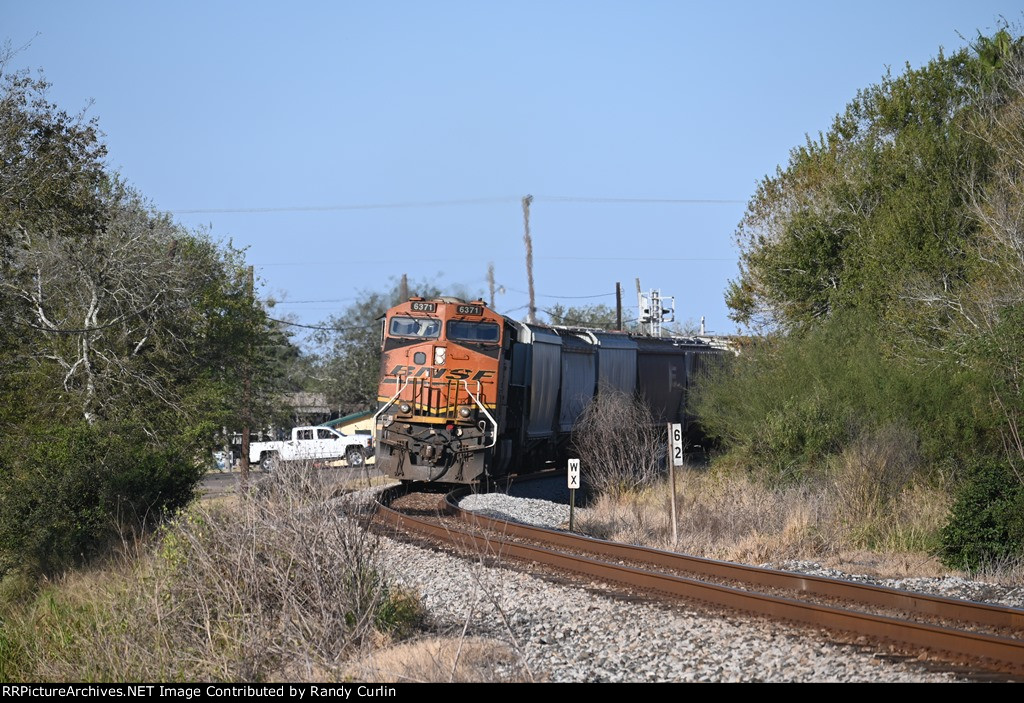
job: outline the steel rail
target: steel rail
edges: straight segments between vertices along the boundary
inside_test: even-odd
[[[454,494],[448,494],[443,507],[446,512],[469,524],[519,538],[545,542],[556,546],[649,565],[683,571],[705,577],[737,581],[763,588],[777,588],[871,605],[994,627],[1019,630],[1024,634],[1024,610],[885,587],[691,556],[662,550],[607,541],[576,534],[497,519],[464,510],[454,502]]]
[[[378,505],[378,514],[393,527],[420,533],[457,546],[471,548],[480,554],[523,559],[642,589],[740,611],[832,630],[846,632],[896,644],[915,651],[923,649],[954,660],[982,663],[987,667],[1024,674],[1024,641],[1005,637],[915,622],[744,590],[684,577],[557,551],[544,547],[505,540],[472,529],[460,529],[400,513],[382,504]],[[587,549],[592,550],[596,542],[602,546],[614,544],[538,528],[527,528],[525,534],[537,530],[529,539],[546,541],[551,534],[559,535],[560,546],[566,546],[564,536],[590,542]],[[475,516],[478,527],[493,523],[493,529],[514,531],[523,536],[522,525]],[[625,545],[616,545],[616,558],[643,561]],[[450,502],[442,501],[446,509],[450,509]]]

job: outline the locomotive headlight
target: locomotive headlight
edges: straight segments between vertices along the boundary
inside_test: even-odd
[[[446,348],[442,347],[434,347],[434,365],[436,366],[445,364],[446,359]]]
[[[467,406],[459,407],[459,414],[461,418],[467,419],[471,416],[472,412],[471,408]]]
[[[400,411],[404,414],[407,414],[411,412],[411,406],[407,403],[402,403],[399,407]]]

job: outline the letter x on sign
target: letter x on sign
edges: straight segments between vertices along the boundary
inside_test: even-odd
[[[580,488],[580,459],[569,459],[568,464],[567,487],[570,489],[576,489]]]

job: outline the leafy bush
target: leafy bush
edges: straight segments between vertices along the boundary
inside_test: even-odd
[[[886,355],[873,325],[853,316],[837,316],[809,332],[768,339],[751,347],[697,384],[690,406],[709,435],[716,437],[727,455],[765,481],[795,481],[827,471],[828,458],[840,455],[846,448],[887,428],[904,427],[903,437],[922,458],[918,465],[932,475],[954,475],[983,443],[996,418],[984,403],[979,375],[949,362],[919,364]]]
[[[973,570],[988,564],[996,563],[1024,555],[1024,480],[1004,462],[985,462],[973,467],[957,494],[948,523],[942,533],[942,559],[951,567]]]
[[[943,537],[942,557],[949,566],[973,570],[1024,556],[1024,475],[1019,468],[1024,457],[1024,447],[1020,443],[1022,419],[1024,415],[1024,394],[1021,387],[1020,359],[1024,358],[1024,304],[1015,304],[1001,309],[992,328],[972,345],[971,362],[985,370],[987,396],[997,422],[992,432],[994,448],[980,453],[959,489]]]
[[[82,561],[96,554],[122,529],[139,528],[189,501],[202,469],[173,446],[155,447],[128,427],[109,428],[103,424],[91,426],[83,422],[30,429],[19,437],[9,438],[8,450],[0,461],[0,576],[14,569],[32,572],[47,572]]]

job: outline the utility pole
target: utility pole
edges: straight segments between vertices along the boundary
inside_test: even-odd
[[[616,282],[616,331],[623,331],[622,318],[622,291],[620,282]]]
[[[248,480],[248,473],[251,423],[252,419],[251,396],[251,363],[247,355],[243,367],[243,382],[242,417],[244,424],[242,431],[241,444],[240,480],[243,491],[247,488]],[[254,268],[251,264],[247,269],[246,284],[248,303],[251,307],[254,302]]]
[[[489,261],[488,268],[487,277],[489,288],[489,299],[490,307],[493,311],[495,307],[495,290],[494,267],[494,263]]]
[[[533,272],[533,250],[529,219],[530,209],[530,205],[534,197],[528,194],[522,198],[522,205],[524,221],[524,241],[526,252],[526,262],[528,282],[529,303],[528,312],[528,323],[536,323],[536,313]]]
[[[403,273],[401,278],[399,290],[399,303],[405,303],[409,298],[409,294],[408,285],[407,274]]]
[[[651,311],[649,305],[642,294],[640,279],[636,277],[636,290],[638,305],[638,319],[637,321],[641,331],[649,324]]]

